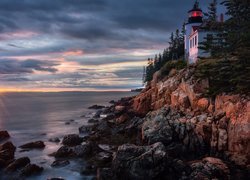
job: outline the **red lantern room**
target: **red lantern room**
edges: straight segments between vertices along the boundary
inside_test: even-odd
[[[194,5],[193,9],[188,12],[189,14],[189,18],[188,23],[202,23],[203,14],[201,9],[199,8],[199,4],[197,0]]]

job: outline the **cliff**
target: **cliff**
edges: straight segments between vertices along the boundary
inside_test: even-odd
[[[250,161],[250,105],[249,96],[237,94],[222,94],[212,98],[205,96],[209,84],[207,79],[198,79],[194,77],[195,67],[191,67],[178,71],[172,70],[169,76],[160,79],[161,71],[155,73],[152,82],[144,89],[145,90],[133,99],[133,110],[144,117],[149,111],[156,111],[163,107],[167,107],[178,112],[183,114],[177,121],[182,124],[181,126],[187,129],[190,124],[193,126],[194,133],[203,141],[207,143],[207,147],[212,151],[210,152],[227,154],[231,160],[238,164],[248,165]],[[182,136],[180,139],[185,145],[189,137],[188,133],[184,130],[184,134],[178,131],[176,133]],[[151,124],[150,126],[154,126],[150,120]]]

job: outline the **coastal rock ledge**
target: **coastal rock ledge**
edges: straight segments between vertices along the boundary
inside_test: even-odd
[[[204,79],[198,79],[194,77],[195,67],[191,67],[178,71],[166,77],[160,77],[159,73],[155,73],[153,79],[140,94],[131,98],[124,98],[105,109],[109,114],[113,114],[114,118],[104,118],[94,127],[87,141],[93,141],[102,144],[109,144],[117,147],[112,160],[104,166],[98,167],[97,179],[189,179],[247,179],[250,175],[250,99],[249,95],[239,94],[229,94],[223,93],[213,97],[205,96],[209,85],[208,80]],[[118,107],[122,107],[122,111],[117,111]],[[120,117],[127,117],[120,121]]]

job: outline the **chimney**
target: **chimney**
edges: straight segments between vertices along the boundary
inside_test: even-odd
[[[224,14],[222,12],[220,15],[220,22],[223,23],[224,21]]]

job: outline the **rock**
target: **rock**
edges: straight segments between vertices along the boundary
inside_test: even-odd
[[[24,167],[30,163],[30,159],[27,157],[23,157],[21,158],[20,158],[16,160],[10,164],[5,168],[5,172],[13,172]]]
[[[120,124],[125,122],[126,121],[130,119],[130,117],[125,113],[123,114],[118,118],[116,119],[116,123]]]
[[[21,171],[21,175],[24,176],[30,176],[39,174],[43,171],[43,167],[38,166],[34,164],[29,164],[25,166]]]
[[[66,146],[64,146],[60,147],[55,153],[51,154],[57,158],[60,158],[71,157],[73,152],[72,149]]]
[[[219,129],[218,142],[218,150],[221,151],[226,151],[227,149],[228,142],[228,138],[227,131],[224,129]]]
[[[90,119],[89,118],[88,123],[97,123],[100,122],[96,119]]]
[[[100,118],[100,114],[101,115],[103,111],[101,110],[99,110],[94,114],[93,118]]]
[[[91,152],[92,148],[90,143],[84,143],[86,144],[75,146],[72,150],[72,152],[78,157],[84,157],[88,156]]]
[[[57,137],[53,138],[50,138],[49,141],[52,142],[59,143],[60,141],[61,140]]]
[[[100,163],[106,163],[111,161],[112,159],[112,154],[107,152],[101,152],[97,154],[95,159]]]
[[[105,106],[99,105],[93,105],[87,108],[90,109],[101,109],[105,108]]]
[[[217,96],[215,100],[215,109],[216,113],[224,114],[228,120],[227,125],[223,123],[225,125],[220,124],[219,126],[227,126],[228,151],[232,152],[236,154],[240,154],[250,156],[250,120],[249,116],[250,102],[249,97],[243,97],[239,95],[229,95],[223,94],[218,96]]]
[[[139,146],[128,144],[124,144],[126,145],[119,146],[118,150],[114,157],[113,163],[112,164],[112,168],[118,177],[116,178],[119,179],[153,179],[160,176],[165,170],[165,166],[166,150],[163,144],[161,143],[156,143],[150,146]]]
[[[97,179],[100,180],[113,180],[117,179],[113,173],[112,169],[110,168],[98,168],[97,171]]]
[[[0,145],[0,159],[7,161],[14,159],[14,155],[16,148],[12,143],[13,142],[7,142],[5,143]]]
[[[10,138],[10,136],[8,132],[6,131],[0,131],[0,141],[6,140],[6,139]]]
[[[63,145],[72,146],[80,145],[83,141],[82,138],[78,137],[80,136],[76,134],[70,134],[65,136],[64,135],[62,142]]]
[[[172,93],[171,96],[171,105],[174,107],[181,107],[186,109],[187,108],[190,106],[189,98],[188,98],[187,94],[186,94],[180,89],[178,89]]]
[[[127,107],[123,106],[117,105],[119,106],[115,106],[115,111],[121,112],[125,110],[126,108]]]
[[[209,100],[206,98],[202,98],[198,100],[197,105],[198,109],[202,111],[204,111],[208,109],[209,105]]]
[[[93,127],[93,125],[82,125],[84,126],[79,127],[79,133],[85,134],[86,133],[90,133],[92,131]]]
[[[116,101],[112,100],[108,102],[111,104],[115,104],[115,102]]]
[[[81,171],[81,174],[86,176],[95,175],[96,174],[96,170],[97,170],[95,166],[91,165],[89,165],[85,166]]]
[[[65,180],[65,179],[58,177],[56,178],[49,178],[46,180]]]
[[[168,122],[167,118],[166,120],[166,115],[168,112],[168,110],[164,109],[162,109],[158,111],[153,113],[154,114],[150,114],[146,117],[142,126],[142,139],[150,144],[152,144],[158,142],[163,142],[164,144],[168,144],[172,142],[173,138],[173,129]]]
[[[106,144],[99,144],[98,147],[103,151],[110,152],[108,153],[113,153],[114,152],[114,148],[116,147]]]
[[[228,167],[222,160],[215,158],[211,157],[207,157],[200,161],[196,162],[191,164],[192,172],[189,178],[196,180],[203,179],[222,179],[229,180],[230,178],[230,172]]]
[[[46,146],[45,145],[43,141],[37,141],[35,142],[31,142],[20,146],[19,148],[24,149],[42,149]]]
[[[53,167],[64,167],[68,165],[69,164],[71,163],[67,160],[58,160],[54,161],[51,165]]]

